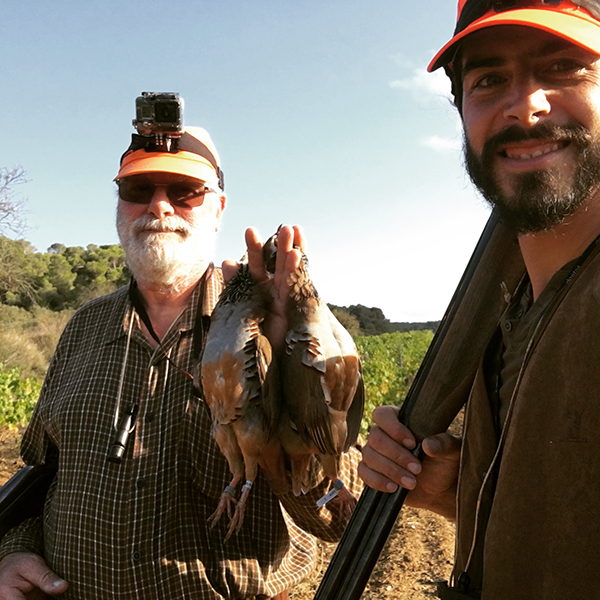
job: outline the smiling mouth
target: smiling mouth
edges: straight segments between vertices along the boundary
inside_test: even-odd
[[[155,228],[149,227],[151,228],[146,228],[138,229],[139,233],[146,234],[173,234],[184,235],[187,233],[183,230],[178,228]]]
[[[570,142],[566,140],[555,142],[540,143],[533,140],[522,144],[515,144],[510,147],[502,149],[497,153],[504,158],[520,160],[530,160],[565,148]]]

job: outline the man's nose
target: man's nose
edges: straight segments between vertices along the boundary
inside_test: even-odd
[[[148,212],[151,212],[156,218],[162,218],[174,215],[174,209],[167,196],[166,190],[166,186],[160,185],[156,185],[152,199],[148,207]]]
[[[518,122],[525,126],[532,126],[539,122],[540,119],[549,114],[551,110],[551,106],[547,91],[541,88],[535,81],[529,80],[519,82],[515,82],[509,92],[504,111],[504,115],[506,119],[512,122]]]

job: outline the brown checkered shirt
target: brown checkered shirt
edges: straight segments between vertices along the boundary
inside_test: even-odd
[[[205,320],[212,311],[222,288],[222,274],[215,269],[207,282],[204,295],[198,285],[187,307],[162,340],[172,362],[167,361],[161,349],[153,349],[140,329],[139,316],[132,311],[126,288],[91,302],[78,311],[66,327],[53,358],[37,406],[22,442],[22,454],[26,464],[43,464],[49,442],[59,448],[59,470],[47,496],[43,517],[28,520],[5,535],[0,548],[0,557],[15,551],[29,551],[41,554],[52,569],[69,582],[69,591],[61,597],[80,600],[134,599],[180,599],[251,598],[257,595],[271,596],[296,585],[315,569],[317,547],[313,534],[331,542],[339,538],[344,525],[337,520],[335,508],[317,510],[315,502],[326,490],[329,482],[320,480],[308,495],[275,497],[260,473],[252,491],[241,531],[224,544],[229,519],[224,516],[213,530],[206,524],[232,474],[211,435],[211,416],[205,403],[193,394],[191,380],[171,364],[192,372],[192,338],[199,300]],[[135,318],[124,378],[121,405],[135,398],[139,403],[135,432],[131,434],[125,457],[120,465],[107,462],[107,452],[114,436],[113,422],[130,318]],[[350,490],[359,495],[361,484],[355,473],[360,454],[353,449],[344,459],[341,476]]]

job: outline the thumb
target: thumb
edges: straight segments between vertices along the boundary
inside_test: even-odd
[[[52,596],[64,593],[68,587],[68,583],[53,572],[42,562],[40,562],[33,566],[30,572],[30,581],[45,593]]]
[[[433,458],[458,458],[460,454],[461,444],[461,439],[446,433],[442,433],[424,439],[422,445],[425,454]]]
[[[239,265],[237,262],[230,260],[225,260],[222,264],[222,270],[225,283],[228,283],[238,271]]]

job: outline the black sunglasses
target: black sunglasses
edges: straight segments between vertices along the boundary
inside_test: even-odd
[[[169,202],[174,206],[182,208],[192,208],[197,207],[203,204],[205,194],[211,192],[217,193],[217,190],[203,183],[188,182],[184,181],[165,184],[156,184],[146,180],[135,179],[127,177],[116,181],[119,192],[119,197],[126,202],[138,204],[150,204],[157,188],[164,188]]]

